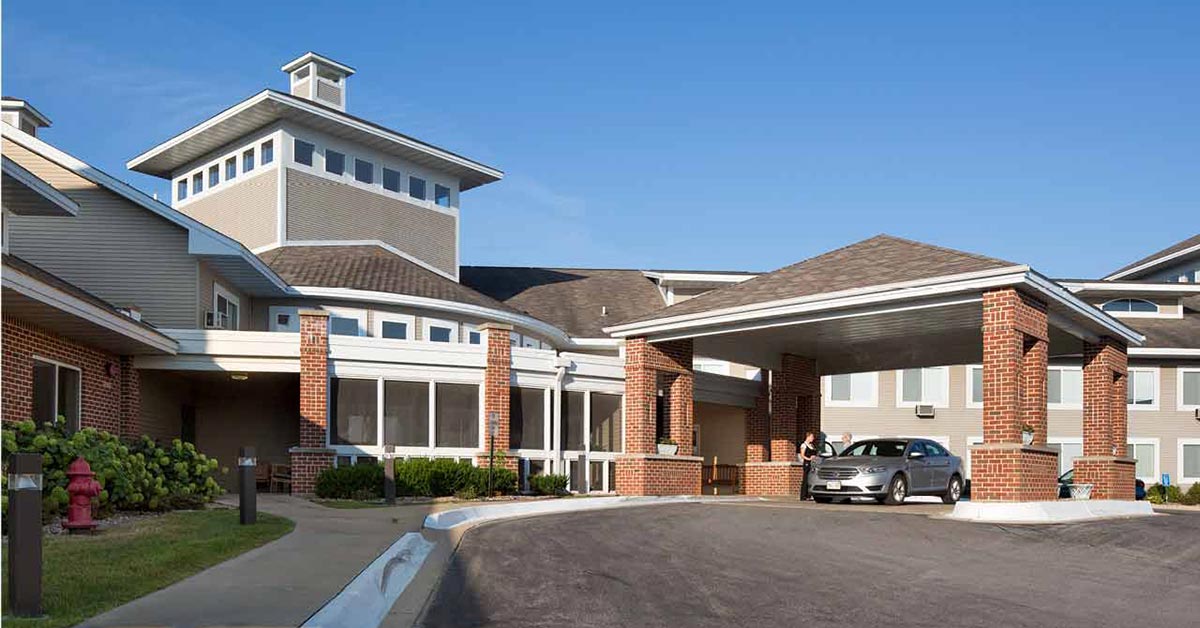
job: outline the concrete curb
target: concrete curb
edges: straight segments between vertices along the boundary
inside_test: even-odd
[[[345,628],[374,627],[381,624],[396,601],[416,576],[435,545],[418,533],[406,533],[367,566],[336,595],[302,624],[302,628]]]
[[[463,526],[472,526],[487,521],[530,516],[638,506],[686,503],[745,501],[755,501],[759,499],[738,496],[720,497],[686,496],[645,497],[596,497],[523,502],[492,506],[475,506],[443,511],[426,516],[424,527],[433,530],[447,530]]]
[[[1152,505],[1147,501],[1095,500],[1084,500],[1074,501],[1062,500],[1037,502],[958,502],[951,513],[941,518],[953,520],[980,523],[1029,524],[1050,524],[1082,522],[1116,518],[1143,517],[1155,515]]]

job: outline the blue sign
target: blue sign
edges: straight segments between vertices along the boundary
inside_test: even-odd
[[[1171,486],[1170,478],[1170,474],[1164,473],[1161,477],[1161,484],[1165,487]]]

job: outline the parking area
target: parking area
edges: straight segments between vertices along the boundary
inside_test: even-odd
[[[725,626],[736,625],[937,626],[1194,626],[1200,593],[1200,514],[1174,514],[1150,518],[1038,527],[971,524],[934,519],[924,515],[945,510],[938,504],[910,504],[892,510],[868,505],[826,506],[779,501],[756,503],[696,504],[635,508],[530,518],[484,525],[467,533],[425,615],[425,626],[527,625],[532,626]]]

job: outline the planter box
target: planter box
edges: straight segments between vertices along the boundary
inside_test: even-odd
[[[661,455],[676,455],[678,451],[678,444],[657,444],[657,452]]]

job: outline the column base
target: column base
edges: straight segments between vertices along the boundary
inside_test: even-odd
[[[516,472],[518,468],[519,458],[511,452],[497,449],[495,452],[495,464],[496,468],[506,468],[512,471]],[[491,466],[492,459],[486,450],[475,454],[476,466],[484,468]]]
[[[1035,445],[1026,446],[1019,443],[993,443],[970,446],[971,464],[971,487],[970,496],[972,501],[1024,502],[1056,500],[1058,496],[1058,451],[1048,447]]]
[[[291,469],[291,494],[296,496],[311,495],[315,492],[315,485],[317,477],[322,471],[333,467],[336,451],[326,448],[294,447],[289,450]]]
[[[694,456],[674,456],[654,454],[625,454],[616,458],[616,490],[618,494],[634,496],[697,495],[701,494],[701,481],[703,458]]]
[[[1091,500],[1135,500],[1136,460],[1131,458],[1108,456],[1085,456],[1074,458],[1074,484],[1092,484]]]
[[[759,496],[799,496],[804,478],[803,464],[799,462],[781,461],[783,462],[747,462],[742,465],[742,493],[746,495]]]

